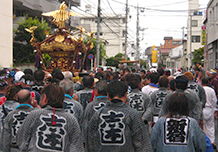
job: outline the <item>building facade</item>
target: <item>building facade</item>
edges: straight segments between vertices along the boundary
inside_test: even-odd
[[[169,55],[166,59],[167,64],[166,65],[167,68],[173,69],[177,69],[184,66],[184,62],[182,57],[183,55],[183,45],[181,45],[179,46],[174,48],[169,51]]]
[[[204,46],[202,45],[201,44],[201,28],[203,24],[203,12],[199,11],[199,0],[192,0],[190,1],[189,2],[189,11],[187,25],[187,38],[188,36],[187,43],[187,49],[188,67],[190,67],[192,65],[193,53],[195,49],[198,49]]]
[[[164,45],[161,45],[160,48],[160,60],[162,65],[166,66],[167,63],[166,62],[167,57],[169,56],[169,51],[174,48],[180,46],[182,44],[182,40],[180,39],[173,39],[173,37],[164,37]]]
[[[124,54],[125,44],[125,21],[125,15],[117,15],[119,16],[111,15],[106,15],[108,16],[102,15],[101,18],[102,19],[101,23],[100,38],[101,38],[107,41],[108,43],[105,48],[107,57],[111,57],[116,55],[116,54],[120,53]],[[84,14],[79,16],[80,18],[80,25],[84,27],[85,28],[87,32],[92,31],[97,31],[97,17],[93,14]]]
[[[218,0],[210,0],[207,6],[206,15],[206,20],[205,18],[204,23],[206,26],[207,34],[206,38],[207,36],[206,44],[204,50],[204,61],[205,65],[204,69],[207,70],[213,69],[216,67],[218,67],[218,30]]]
[[[0,2],[0,6],[2,6],[0,12],[0,49],[0,67],[6,67],[8,68],[13,66],[13,12],[13,1],[11,0],[1,0]]]

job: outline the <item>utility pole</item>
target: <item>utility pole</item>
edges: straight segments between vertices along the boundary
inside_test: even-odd
[[[190,58],[190,63],[192,66],[192,14],[190,14],[190,39],[189,37],[190,41],[190,52],[189,54]],[[189,67],[190,67],[190,66],[189,65]]]
[[[100,34],[100,26],[101,16],[100,18],[101,12],[101,4],[100,6],[101,0],[98,0],[98,6],[97,21],[97,45],[96,50],[97,54],[96,59],[96,67],[100,66],[99,65],[100,59],[100,38],[99,40]]]
[[[126,21],[125,30],[126,28],[125,37],[125,50],[124,57],[126,61],[127,59],[127,42],[128,28],[128,14],[129,10],[128,5],[128,0],[126,0]]]
[[[180,29],[182,29],[182,57],[184,54],[184,31],[185,27],[184,26]]]
[[[139,60],[139,27],[140,29],[139,24],[139,8],[137,3],[137,15],[136,28],[136,60]]]
[[[126,61],[127,59],[127,42],[128,28],[128,0],[126,0],[126,19],[125,30],[126,28],[125,35],[125,52],[124,57]]]

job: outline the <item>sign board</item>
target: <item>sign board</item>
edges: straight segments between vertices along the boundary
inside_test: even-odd
[[[202,40],[201,44],[204,45],[206,45],[206,26],[202,26],[202,35],[201,36]]]
[[[90,60],[94,58],[94,55],[93,54],[89,54],[88,57]]]
[[[157,63],[157,52],[159,51],[152,51],[152,63]]]

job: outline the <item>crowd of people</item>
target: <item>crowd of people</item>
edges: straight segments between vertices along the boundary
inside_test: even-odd
[[[105,72],[102,67],[98,67],[96,72],[83,73],[66,71],[56,69],[51,73],[41,70],[32,71],[31,69],[26,69],[22,71],[18,69],[4,69],[0,71],[0,151],[7,152],[28,151],[39,151],[92,152],[119,152],[123,151],[128,152],[145,152],[149,151],[173,152],[177,151],[198,152],[213,151],[216,149],[215,142],[215,131],[214,118],[218,116],[216,108],[218,93],[218,69],[212,69],[208,72],[204,72],[201,66],[198,64],[194,70],[184,71],[180,69],[173,75],[166,69],[160,67],[157,71],[135,70],[123,69],[118,72],[108,68]]]

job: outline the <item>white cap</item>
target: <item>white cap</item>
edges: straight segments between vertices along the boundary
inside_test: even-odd
[[[22,71],[18,71],[18,73],[17,71],[14,77],[15,81],[19,81],[22,76],[25,75]]]

